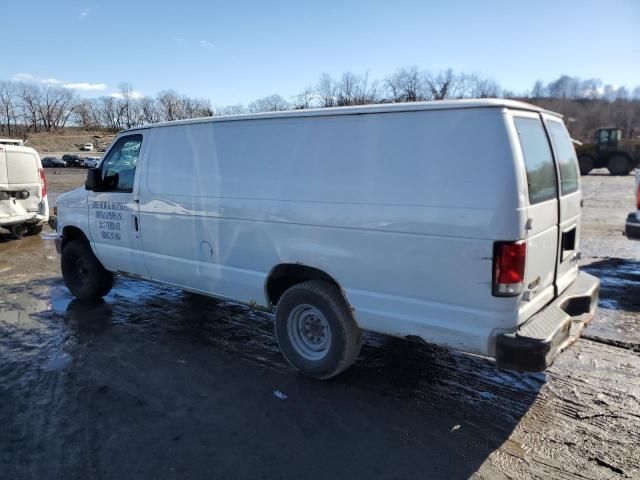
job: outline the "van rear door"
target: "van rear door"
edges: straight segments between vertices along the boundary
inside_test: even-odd
[[[42,197],[39,160],[35,151],[18,147],[7,146],[5,149],[6,159],[7,189],[13,191],[28,192],[27,198],[19,198],[14,195],[14,215],[21,215],[38,212]]]
[[[574,280],[578,274],[578,248],[580,229],[581,207],[581,192],[579,182],[578,166],[575,151],[569,134],[564,124],[560,118],[551,115],[543,114],[542,116],[550,139],[557,166],[559,180],[559,234],[557,254],[556,280],[557,294],[562,293]]]
[[[547,132],[539,114],[534,112],[512,112],[513,125],[517,134],[517,141],[520,148],[516,148],[516,155],[521,154],[527,186],[528,186],[523,205],[526,209],[525,239],[526,243],[526,258],[522,299],[520,306],[520,321],[524,321],[553,299],[556,294],[555,282],[559,232],[559,209],[557,172]]]

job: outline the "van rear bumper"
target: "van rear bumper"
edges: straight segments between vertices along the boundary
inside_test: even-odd
[[[625,231],[627,237],[631,239],[640,239],[640,221],[635,213],[633,212],[628,215],[626,222]]]
[[[503,369],[533,372],[543,371],[550,366],[558,355],[579,337],[583,328],[594,316],[598,300],[599,287],[600,283],[599,279],[585,272],[580,272],[577,278],[561,295],[522,325],[514,332],[501,334],[496,337],[495,356],[497,367]]]
[[[0,217],[0,227],[3,228],[10,227],[14,225],[18,225],[23,223],[34,224],[38,224],[43,222],[47,220],[47,217],[44,215],[36,213],[29,213],[21,215],[6,216]]]

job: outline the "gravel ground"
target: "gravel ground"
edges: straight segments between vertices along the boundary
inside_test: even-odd
[[[499,371],[488,360],[372,334],[366,335],[362,354],[355,366],[330,382],[309,381],[296,374],[278,353],[270,316],[240,306],[182,294],[180,290],[133,279],[121,279],[103,304],[86,305],[72,299],[61,280],[51,231],[18,241],[0,237],[0,478],[447,478],[640,478],[640,299],[640,244],[622,237],[624,221],[634,202],[632,177],[613,177],[595,174],[583,178],[584,216],[581,244],[583,268],[602,279],[601,299],[597,316],[578,341],[544,374],[527,374]],[[51,198],[83,182],[84,171],[47,169]]]

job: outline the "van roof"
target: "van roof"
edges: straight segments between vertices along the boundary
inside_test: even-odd
[[[18,139],[17,139],[0,138],[0,144],[7,145],[12,145],[21,146],[25,144],[24,140]]]
[[[38,155],[37,151],[34,148],[20,145],[8,144],[0,144],[0,151],[4,151],[8,153],[13,152],[31,153],[37,155]]]
[[[248,120],[259,119],[319,116],[352,115],[413,111],[439,110],[481,108],[503,108],[539,112],[543,112],[560,117],[563,115],[524,102],[502,99],[465,99],[463,100],[448,100],[416,102],[377,104],[358,106],[323,108],[281,111],[207,117],[156,123],[132,128],[124,131],[132,131],[151,128],[184,124],[218,122]]]

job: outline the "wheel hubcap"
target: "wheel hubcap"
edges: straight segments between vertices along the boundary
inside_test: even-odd
[[[76,272],[78,277],[82,282],[86,282],[88,280],[89,276],[89,270],[84,260],[85,259],[79,258],[76,262]]]
[[[331,333],[328,321],[322,312],[315,307],[307,304],[301,304],[292,309],[288,317],[287,324],[288,335],[292,346],[297,353],[308,360],[321,360],[327,353],[331,344]]]

